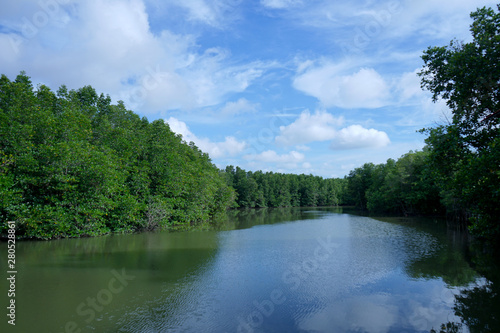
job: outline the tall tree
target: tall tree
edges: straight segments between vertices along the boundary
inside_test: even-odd
[[[450,123],[426,130],[429,134],[427,141],[431,151],[430,158],[442,184],[443,193],[448,209],[470,222],[470,228],[476,235],[488,238],[496,238],[500,236],[500,204],[500,126],[500,4],[496,11],[491,8],[481,8],[471,14],[473,22],[470,28],[473,39],[469,44],[452,41],[448,46],[430,47],[423,54],[424,66],[421,72],[422,87],[432,92],[434,101],[442,98],[452,110],[453,117]]]

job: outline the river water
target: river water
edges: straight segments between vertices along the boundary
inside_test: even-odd
[[[2,332],[381,332],[428,332],[447,323],[469,323],[472,331],[495,331],[500,307],[495,291],[499,285],[488,279],[499,275],[496,267],[481,257],[472,254],[461,233],[448,231],[439,221],[393,218],[379,219],[343,213],[341,209],[269,209],[244,211],[226,221],[219,230],[171,233],[161,232],[39,242],[18,242],[16,250],[16,326],[7,325],[8,283],[2,278]],[[1,243],[0,254],[4,277],[7,269],[7,244]],[[463,333],[469,331],[467,325],[462,326]]]

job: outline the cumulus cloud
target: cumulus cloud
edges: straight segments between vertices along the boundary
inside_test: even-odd
[[[99,91],[107,92],[115,100],[122,99],[128,107],[146,114],[156,113],[162,110],[195,108],[219,104],[227,94],[243,91],[266,71],[270,64],[258,61],[237,65],[226,65],[230,54],[222,48],[201,49],[193,35],[179,34],[166,30],[152,32],[148,15],[144,2],[140,0],[126,0],[88,1],[77,0],[65,2],[49,13],[40,6],[31,8],[34,14],[13,19],[0,14],[0,44],[3,48],[0,57],[0,70],[8,76],[14,76],[25,69],[36,82],[42,81],[56,90],[62,83],[73,89],[90,84]],[[210,11],[198,8],[190,13],[211,20]],[[16,13],[15,5],[9,5],[9,12]],[[26,62],[28,54],[31,60]]]
[[[390,143],[390,140],[388,136],[385,132],[372,129],[367,129],[359,125],[351,125],[336,132],[332,142],[331,143],[330,148],[335,150],[340,149],[348,149],[367,148],[371,147],[376,148],[384,147]]]
[[[235,138],[231,136],[225,137],[225,141],[219,142],[213,142],[206,138],[200,138],[190,131],[186,123],[179,120],[171,116],[166,122],[167,122],[171,130],[176,133],[182,135],[183,140],[187,142],[194,142],[198,148],[207,153],[213,158],[218,158],[226,156],[233,156],[242,152],[246,147],[246,143],[242,141],[239,141]]]
[[[307,110],[302,112],[298,119],[289,125],[280,127],[280,135],[276,137],[276,143],[284,145],[295,145],[299,150],[304,147],[303,144],[318,141],[327,141],[332,140],[330,147],[332,149],[352,149],[372,147],[375,148],[384,147],[390,143],[389,137],[385,132],[374,129],[367,129],[359,125],[352,125],[344,128],[340,128],[345,120],[341,117],[337,118],[325,111],[316,111],[313,115]]]
[[[333,138],[335,134],[335,127],[340,126],[343,122],[343,117],[337,118],[325,111],[317,111],[313,114],[306,110],[302,112],[297,120],[288,126],[280,126],[280,135],[276,137],[276,143],[284,145],[298,145],[316,141],[325,141]]]
[[[354,70],[343,64],[336,64],[329,62],[325,62],[317,66],[310,66],[299,65],[300,70],[293,81],[294,88],[316,98],[326,107],[357,108],[376,108],[381,107],[387,104],[390,90],[388,85],[380,74],[372,68],[362,68]]]

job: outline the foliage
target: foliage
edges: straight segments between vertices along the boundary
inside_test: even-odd
[[[409,152],[397,160],[390,159],[384,164],[375,165],[371,163],[366,163],[362,167],[352,170],[346,178],[347,182],[344,202],[375,213],[393,213],[403,215],[441,215],[442,209],[439,199],[439,189],[435,183],[432,172],[428,165],[428,150],[414,152]]]
[[[228,166],[221,173],[223,174],[227,184],[235,189],[237,195],[236,200],[236,206],[245,208],[280,207],[335,206],[341,204],[343,179],[324,179],[318,176],[308,175],[283,174],[279,173],[257,171],[257,172],[246,171],[238,167]]]
[[[500,62],[500,13],[490,8],[481,8],[471,14],[473,21],[471,26],[472,42],[464,44],[454,41],[444,47],[431,47],[423,54],[424,66],[421,72],[422,86],[431,92],[435,101],[440,98],[444,99],[453,113],[452,121],[448,124],[425,130],[429,135],[427,142],[431,152],[429,161],[441,188],[441,196],[449,214],[470,223],[470,230],[474,235],[488,239],[497,239],[500,235],[499,217],[500,213],[500,158],[499,146],[500,142]]]
[[[456,316],[460,317],[462,322],[466,325],[470,332],[500,332],[500,319],[498,315],[500,308],[500,300],[498,296],[500,292],[499,257],[498,248],[493,248],[485,249],[483,242],[472,241],[470,246],[468,256],[473,268],[484,278],[482,282],[469,285],[468,288],[462,289],[459,294],[455,296],[454,312]]]
[[[0,80],[0,216],[3,221],[16,221],[17,236],[47,239],[63,237],[94,236],[114,232],[125,232],[143,229],[184,229],[200,223],[205,223],[228,208],[234,200],[234,191],[229,187],[209,158],[194,145],[183,142],[181,137],[172,132],[167,124],[161,120],[150,122],[125,108],[122,102],[112,106],[110,96],[98,95],[91,86],[69,91],[64,85],[55,93],[43,84],[34,89],[29,77],[23,72],[12,82],[3,74]],[[5,232],[6,222],[0,231]]]

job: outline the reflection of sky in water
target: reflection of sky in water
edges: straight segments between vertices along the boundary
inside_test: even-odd
[[[450,309],[453,305],[453,300],[449,303],[435,297],[440,294],[445,286],[441,281],[409,281],[402,273],[394,272],[387,277],[376,282],[365,285],[354,293],[333,301],[326,307],[320,311],[310,314],[301,320],[297,326],[304,331],[331,332],[413,332],[428,331],[432,327],[437,328],[444,322],[459,320]]]
[[[174,294],[160,295],[151,305],[157,313],[168,314],[168,318],[149,315],[146,323],[144,307],[128,318],[124,327],[131,331],[152,332],[378,332],[418,332],[427,331],[449,321],[460,321],[453,315],[453,294],[440,279],[413,279],[405,274],[405,264],[431,256],[439,246],[436,239],[429,234],[402,226],[377,221],[369,218],[335,214],[327,215],[320,219],[261,226],[219,233],[219,249],[215,257],[194,275],[184,280]],[[275,304],[269,300],[277,290],[283,297],[283,303]]]

